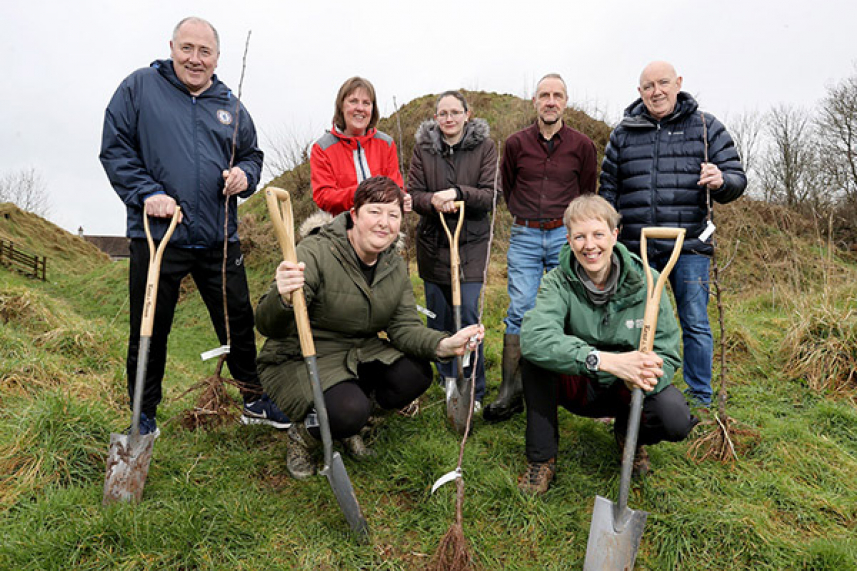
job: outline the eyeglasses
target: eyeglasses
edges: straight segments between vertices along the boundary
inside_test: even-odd
[[[457,119],[463,115],[464,111],[457,110],[453,110],[448,112],[446,111],[442,111],[436,114],[437,119],[445,119],[448,117],[455,119]]]

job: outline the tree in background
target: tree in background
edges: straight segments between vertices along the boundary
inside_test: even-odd
[[[821,103],[816,121],[816,125],[819,133],[819,148],[822,167],[830,184],[836,188],[843,198],[850,201],[857,200],[857,71],[852,75],[827,89],[827,95]]]
[[[835,199],[823,183],[823,179],[819,164],[819,145],[811,116],[804,108],[785,105],[777,105],[766,116],[766,127],[769,143],[761,163],[761,183],[765,199],[792,207],[807,205],[817,209],[828,207]]]
[[[0,178],[0,202],[11,202],[21,209],[45,218],[49,215],[50,207],[46,185],[40,173],[33,166],[6,174]]]
[[[731,134],[749,182],[747,190],[749,195],[758,198],[763,198],[761,186],[759,182],[762,170],[760,163],[763,157],[762,153],[764,140],[765,124],[765,115],[755,110],[746,110],[733,117],[724,117],[723,123],[729,126],[727,131]]]

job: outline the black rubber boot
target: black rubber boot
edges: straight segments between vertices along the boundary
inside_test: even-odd
[[[498,396],[496,400],[484,408],[483,417],[486,421],[495,422],[507,420],[524,409],[523,392],[520,364],[521,355],[519,335],[505,334],[502,359],[502,380]]]

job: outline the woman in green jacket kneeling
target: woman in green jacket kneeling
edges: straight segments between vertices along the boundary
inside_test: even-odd
[[[394,181],[380,176],[365,180],[356,189],[353,207],[311,233],[297,245],[298,265],[283,261],[278,265],[273,286],[260,301],[256,311],[257,329],[268,338],[258,356],[260,378],[268,394],[294,422],[288,434],[287,468],[294,478],[303,479],[315,474],[317,466],[313,451],[320,447],[320,433],[312,409],[312,392],[301,352],[291,299],[292,291],[304,288],[316,351],[318,367],[333,438],[347,440],[355,437],[366,424],[375,402],[383,409],[400,409],[426,391],[432,380],[431,360],[448,359],[474,349],[485,334],[481,324],[464,328],[454,336],[425,328],[417,312],[405,261],[394,251],[403,215],[404,193]]]
[[[562,218],[568,233],[568,243],[560,251],[559,266],[547,274],[542,282],[534,308],[525,315],[521,329],[522,371],[527,416],[526,445],[528,468],[518,483],[524,492],[544,493],[555,475],[558,444],[558,405],[575,414],[594,418],[615,417],[614,434],[621,449],[628,419],[631,388],[640,387],[645,394],[637,449],[634,460],[634,475],[640,475],[648,471],[648,458],[643,446],[660,442],[684,440],[698,421],[691,413],[682,393],[670,383],[680,363],[678,326],[666,289],[662,295],[653,352],[637,351],[646,303],[646,285],[642,260],[617,242],[619,215],[602,197],[586,194],[572,201]]]

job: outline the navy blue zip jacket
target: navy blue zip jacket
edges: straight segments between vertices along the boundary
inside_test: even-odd
[[[225,201],[222,171],[228,168],[232,151],[232,140],[235,122],[236,100],[232,93],[215,75],[209,88],[197,97],[192,96],[175,74],[172,60],[157,60],[150,67],[137,70],[123,81],[113,96],[105,112],[100,160],[114,189],[127,207],[127,237],[144,238],[143,219],[143,201],[154,193],[165,193],[175,199],[183,210],[183,221],[177,228],[169,244],[179,247],[210,248],[222,245]],[[242,104],[234,165],[242,169],[247,177],[248,189],[239,195],[244,199],[252,195],[260,178],[263,154],[258,147],[255,126]],[[229,241],[237,241],[237,198],[233,196],[230,206]],[[150,217],[150,227],[155,240],[162,238],[169,221]]]
[[[625,110],[624,118],[611,134],[602,165],[599,193],[622,214],[622,227],[619,240],[635,253],[639,253],[641,228],[649,226],[684,227],[687,231],[682,254],[696,253],[710,256],[713,252],[710,242],[704,243],[697,238],[706,226],[707,215],[706,190],[698,185],[704,154],[703,124],[697,101],[685,92],[679,92],[673,113],[659,121],[651,117],[640,98]],[[709,146],[709,162],[717,165],[723,174],[724,184],[719,189],[711,191],[711,199],[719,203],[727,203],[741,196],[747,183],[737,150],[725,127],[714,116],[705,113]],[[672,252],[673,241],[649,240],[648,255],[652,260],[666,257]]]

